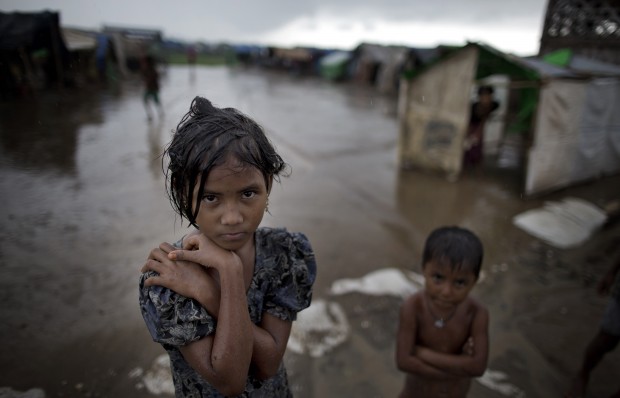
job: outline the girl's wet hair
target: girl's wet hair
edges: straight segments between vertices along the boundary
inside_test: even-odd
[[[166,177],[166,189],[173,208],[182,218],[186,218],[197,229],[196,220],[200,206],[199,200],[194,203],[194,190],[198,187],[197,199],[203,197],[204,185],[209,173],[213,168],[222,165],[230,156],[243,166],[254,167],[262,173],[268,191],[273,178],[279,182],[279,177],[288,166],[277,153],[260,125],[250,118],[234,108],[217,108],[206,98],[196,97],[192,102],[188,113],[183,116],[176,129],[172,139],[164,151],[164,155],[169,157],[169,165],[163,170]]]
[[[478,279],[483,257],[483,247],[481,242],[477,236],[469,230],[455,226],[447,226],[435,229],[428,237],[425,244],[423,255],[423,268],[429,261],[435,261],[441,264],[445,264],[449,265],[454,269],[462,269],[471,270]]]

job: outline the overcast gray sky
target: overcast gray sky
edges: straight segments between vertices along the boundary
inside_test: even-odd
[[[302,1],[280,0],[226,0],[222,1],[198,0],[47,0],[0,0],[0,8],[3,12],[52,10],[61,12],[61,25],[97,29],[105,25],[162,29],[166,37],[187,40],[221,41],[289,46],[302,45],[351,49],[362,41],[387,44],[403,44],[412,46],[427,47],[443,44],[463,44],[467,41],[480,41],[504,51],[524,55],[537,54],[547,0],[423,0],[308,0]]]

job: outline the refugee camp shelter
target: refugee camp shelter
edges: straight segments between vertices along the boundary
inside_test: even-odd
[[[350,74],[352,79],[358,83],[363,83],[375,86],[380,93],[388,94],[397,93],[402,67],[405,63],[410,50],[408,47],[404,46],[371,44],[372,43],[362,43],[353,50],[352,59],[350,63]]]
[[[244,65],[257,65],[262,63],[266,63],[266,66],[270,66],[268,60],[269,51],[268,47],[256,45],[238,44],[232,44],[230,48],[235,57],[234,61],[238,62]]]
[[[347,74],[348,66],[351,61],[352,56],[350,51],[333,51],[319,59],[319,72],[320,76],[328,80],[335,81],[342,81],[347,79]]]
[[[299,47],[292,48],[276,47],[268,47],[267,57],[269,58],[267,65],[279,69],[285,70],[297,74],[309,74],[313,73],[314,67],[314,52],[312,49]]]
[[[109,68],[114,66],[114,58],[111,43],[104,34],[90,30],[71,27],[62,27],[61,32],[70,56],[69,67],[75,80],[77,85],[92,82],[104,82],[106,79],[106,73]]]
[[[57,85],[62,86],[67,81],[66,68],[68,60],[68,52],[60,32],[60,18],[57,12],[44,11],[33,13],[16,12],[8,13],[0,13],[0,90],[2,97],[10,97],[28,95],[27,93],[43,86]]]
[[[163,34],[160,30],[154,29],[149,29],[109,26],[104,26],[103,32],[113,44],[113,49],[115,57],[118,63],[118,67],[122,76],[127,76],[132,72],[137,72],[140,68],[140,61],[144,56],[149,55],[153,57],[160,62],[164,61],[161,49]]]
[[[503,142],[516,141],[520,143],[522,191],[525,195],[541,194],[590,179],[620,172],[620,69],[611,65],[593,66],[591,61],[572,60],[582,68],[570,69],[570,62],[563,66],[555,65],[540,58],[522,58],[502,53],[488,46],[476,43],[470,43],[442,57],[407,80],[403,78],[399,99],[399,163],[402,168],[414,167],[440,171],[453,178],[458,177],[462,170],[463,146],[470,116],[471,102],[477,85],[492,78],[503,77],[495,80],[497,89],[504,88],[505,96],[501,101],[505,107],[501,122],[500,151]]]

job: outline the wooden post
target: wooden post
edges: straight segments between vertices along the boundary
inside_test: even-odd
[[[62,65],[61,57],[58,40],[59,33],[57,29],[57,24],[52,24],[50,28],[51,32],[53,53],[54,53],[54,59],[57,73],[58,81],[58,88],[62,89],[64,85],[64,73]]]
[[[26,83],[28,87],[28,90],[32,92],[34,87],[34,75],[31,63],[28,55],[24,47],[20,46],[18,51],[24,65],[26,73]]]

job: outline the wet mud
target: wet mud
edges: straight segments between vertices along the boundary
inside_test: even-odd
[[[0,385],[14,393],[38,389],[47,397],[138,397],[171,396],[147,382],[164,350],[150,339],[137,305],[138,272],[150,249],[163,241],[173,241],[187,230],[173,214],[165,194],[159,154],[194,95],[204,95],[218,105],[237,107],[263,124],[293,172],[274,187],[264,224],[306,233],[315,248],[319,271],[313,298],[341,307],[349,326],[346,338],[318,357],[288,350],[285,359],[296,397],[395,397],[404,379],[394,364],[394,341],[401,298],[390,294],[375,296],[357,292],[335,295],[330,289],[335,281],[363,276],[386,267],[419,272],[422,245],[427,234],[438,225],[457,224],[476,230],[486,248],[482,280],[472,293],[488,305],[491,313],[490,372],[472,386],[471,397],[562,397],[590,338],[594,335],[607,299],[596,296],[596,283],[620,249],[620,224],[607,225],[578,248],[559,250],[514,227],[513,215],[571,195],[601,205],[620,198],[620,176],[612,176],[537,198],[522,198],[522,170],[490,166],[478,173],[466,173],[455,183],[431,172],[399,170],[396,159],[398,139],[395,99],[381,96],[371,88],[252,70],[198,67],[195,72],[179,67],[169,69],[160,91],[166,115],[147,122],[139,82],[125,82],[105,89],[48,93],[34,99],[0,104],[0,317]],[[618,348],[593,372],[589,397],[607,396],[620,387],[617,378],[620,355]]]

